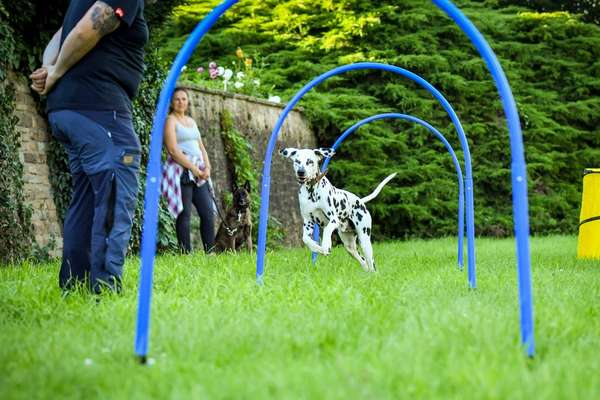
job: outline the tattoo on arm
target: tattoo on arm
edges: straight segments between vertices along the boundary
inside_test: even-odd
[[[119,26],[120,22],[119,18],[116,16],[112,7],[101,1],[97,1],[92,11],[92,15],[93,29],[97,31],[100,36],[104,36],[113,31]]]

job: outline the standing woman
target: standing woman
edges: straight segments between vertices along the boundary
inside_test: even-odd
[[[197,211],[201,221],[200,226],[204,252],[212,252],[215,237],[213,209],[208,180],[211,172],[211,165],[196,122],[187,115],[189,104],[189,97],[187,92],[184,88],[176,87],[172,98],[170,111],[165,124],[164,140],[168,154],[168,158],[163,171],[163,176],[171,174],[175,171],[174,179],[163,179],[163,182],[174,183],[175,188],[179,185],[179,190],[172,190],[167,193],[163,187],[163,192],[167,197],[171,214],[176,217],[176,232],[179,245],[182,251],[188,254],[191,250],[190,231],[191,208],[193,204]]]

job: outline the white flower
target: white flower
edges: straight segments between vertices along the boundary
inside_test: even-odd
[[[276,103],[280,103],[281,101],[280,97],[278,96],[269,96],[268,99],[268,101]]]
[[[187,68],[187,66],[185,65],[181,68],[181,72],[185,71]]]
[[[244,83],[237,81],[234,84],[234,85],[236,89],[240,89],[240,88],[244,87]]]
[[[253,82],[255,86],[260,86],[260,80],[258,79],[254,79]]]
[[[240,80],[244,78],[245,76],[244,72],[241,71],[236,74],[236,79]]]
[[[84,365],[87,366],[91,366],[93,364],[93,360],[91,358],[88,358],[84,359]]]
[[[233,75],[233,71],[230,69],[226,69],[223,74],[223,78],[226,80],[230,80],[231,79]]]
[[[225,71],[224,67],[220,66],[217,68],[217,72],[218,76],[223,76],[223,75]]]

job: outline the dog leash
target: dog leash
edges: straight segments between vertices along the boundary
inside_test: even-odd
[[[237,228],[231,229],[233,228],[229,227],[225,220],[225,219],[222,214],[217,202],[215,198],[212,186],[209,185],[209,193],[214,204],[218,214],[222,222],[222,223],[225,227],[226,231],[229,236],[233,236],[237,231]]]

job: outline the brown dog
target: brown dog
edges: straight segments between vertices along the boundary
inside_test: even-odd
[[[250,185],[248,181],[241,187],[234,186],[233,195],[233,205],[226,213],[217,233],[215,241],[215,248],[216,252],[233,251],[240,250],[244,242],[248,251],[252,251],[252,223],[250,207]]]

